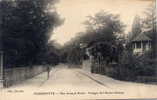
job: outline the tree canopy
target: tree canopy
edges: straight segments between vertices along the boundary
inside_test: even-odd
[[[50,5],[53,6],[55,2],[55,0],[13,0],[15,1],[9,0],[5,0],[7,1],[1,1],[0,4],[1,13],[0,13],[2,20],[0,29],[1,31],[3,49],[5,57],[5,62],[4,62],[7,67],[14,66],[19,66],[31,64],[41,62],[37,59],[42,56],[46,50],[47,43],[49,39],[50,31],[51,31],[62,23],[62,20],[60,20],[59,16],[55,10],[53,12],[49,12],[49,8],[48,8]]]
[[[142,20],[139,16],[135,16],[134,20],[133,21],[132,27],[130,40],[131,40],[138,36],[142,31],[142,27],[141,23],[142,25]]]
[[[84,23],[86,26],[86,30],[85,32],[81,32],[75,39],[71,39],[73,40],[66,46],[63,48],[68,52],[70,52],[70,49],[73,53],[72,52],[70,56],[72,61],[74,58],[79,60],[80,59],[86,58],[85,53],[85,49],[92,46],[95,48],[90,50],[96,50],[94,51],[90,51],[95,53],[94,55],[99,53],[103,54],[103,56],[108,56],[113,57],[114,53],[113,54],[114,50],[112,53],[107,53],[111,55],[107,55],[103,50],[110,51],[113,46],[115,46],[115,48],[118,48],[119,44],[121,40],[120,39],[121,37],[119,36],[123,35],[123,31],[125,26],[121,21],[118,15],[111,14],[103,11],[101,11],[92,16],[88,16],[88,18]],[[99,49],[97,48],[101,48],[101,50]],[[103,45],[98,45],[101,44]],[[76,54],[74,53],[77,52]],[[70,59],[69,56],[68,58]],[[103,57],[105,58],[107,57]]]
[[[118,42],[115,40],[118,40],[118,35],[119,37],[122,33],[123,35],[124,26],[125,26],[121,21],[119,17],[119,15],[109,13],[102,11],[101,11],[97,13],[93,16],[88,16],[87,22],[86,20],[84,24],[86,25],[87,31],[86,29],[86,34],[82,36],[82,41],[88,42],[88,41],[92,42],[90,41],[104,41],[109,42],[115,44],[113,43]]]

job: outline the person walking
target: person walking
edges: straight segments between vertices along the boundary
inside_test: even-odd
[[[47,79],[49,79],[50,71],[50,66],[47,66]]]

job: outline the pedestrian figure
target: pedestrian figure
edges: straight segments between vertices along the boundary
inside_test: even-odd
[[[50,70],[50,66],[47,66],[47,79],[49,79]]]

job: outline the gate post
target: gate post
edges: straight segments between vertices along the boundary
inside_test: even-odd
[[[3,77],[4,73],[3,62],[3,51],[0,51],[0,88],[3,88],[4,86],[4,75]]]

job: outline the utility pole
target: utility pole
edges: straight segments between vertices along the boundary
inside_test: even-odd
[[[0,88],[4,87],[3,86],[4,80],[4,74],[3,61],[3,51],[0,51]]]
[[[3,18],[2,20],[3,16],[3,12],[1,8],[0,9],[0,14],[1,12],[0,19],[0,88],[3,88],[4,86],[4,72],[3,59],[3,55],[2,42],[2,27],[1,26],[3,22],[2,23]],[[2,1],[4,0],[0,0],[0,4]]]

